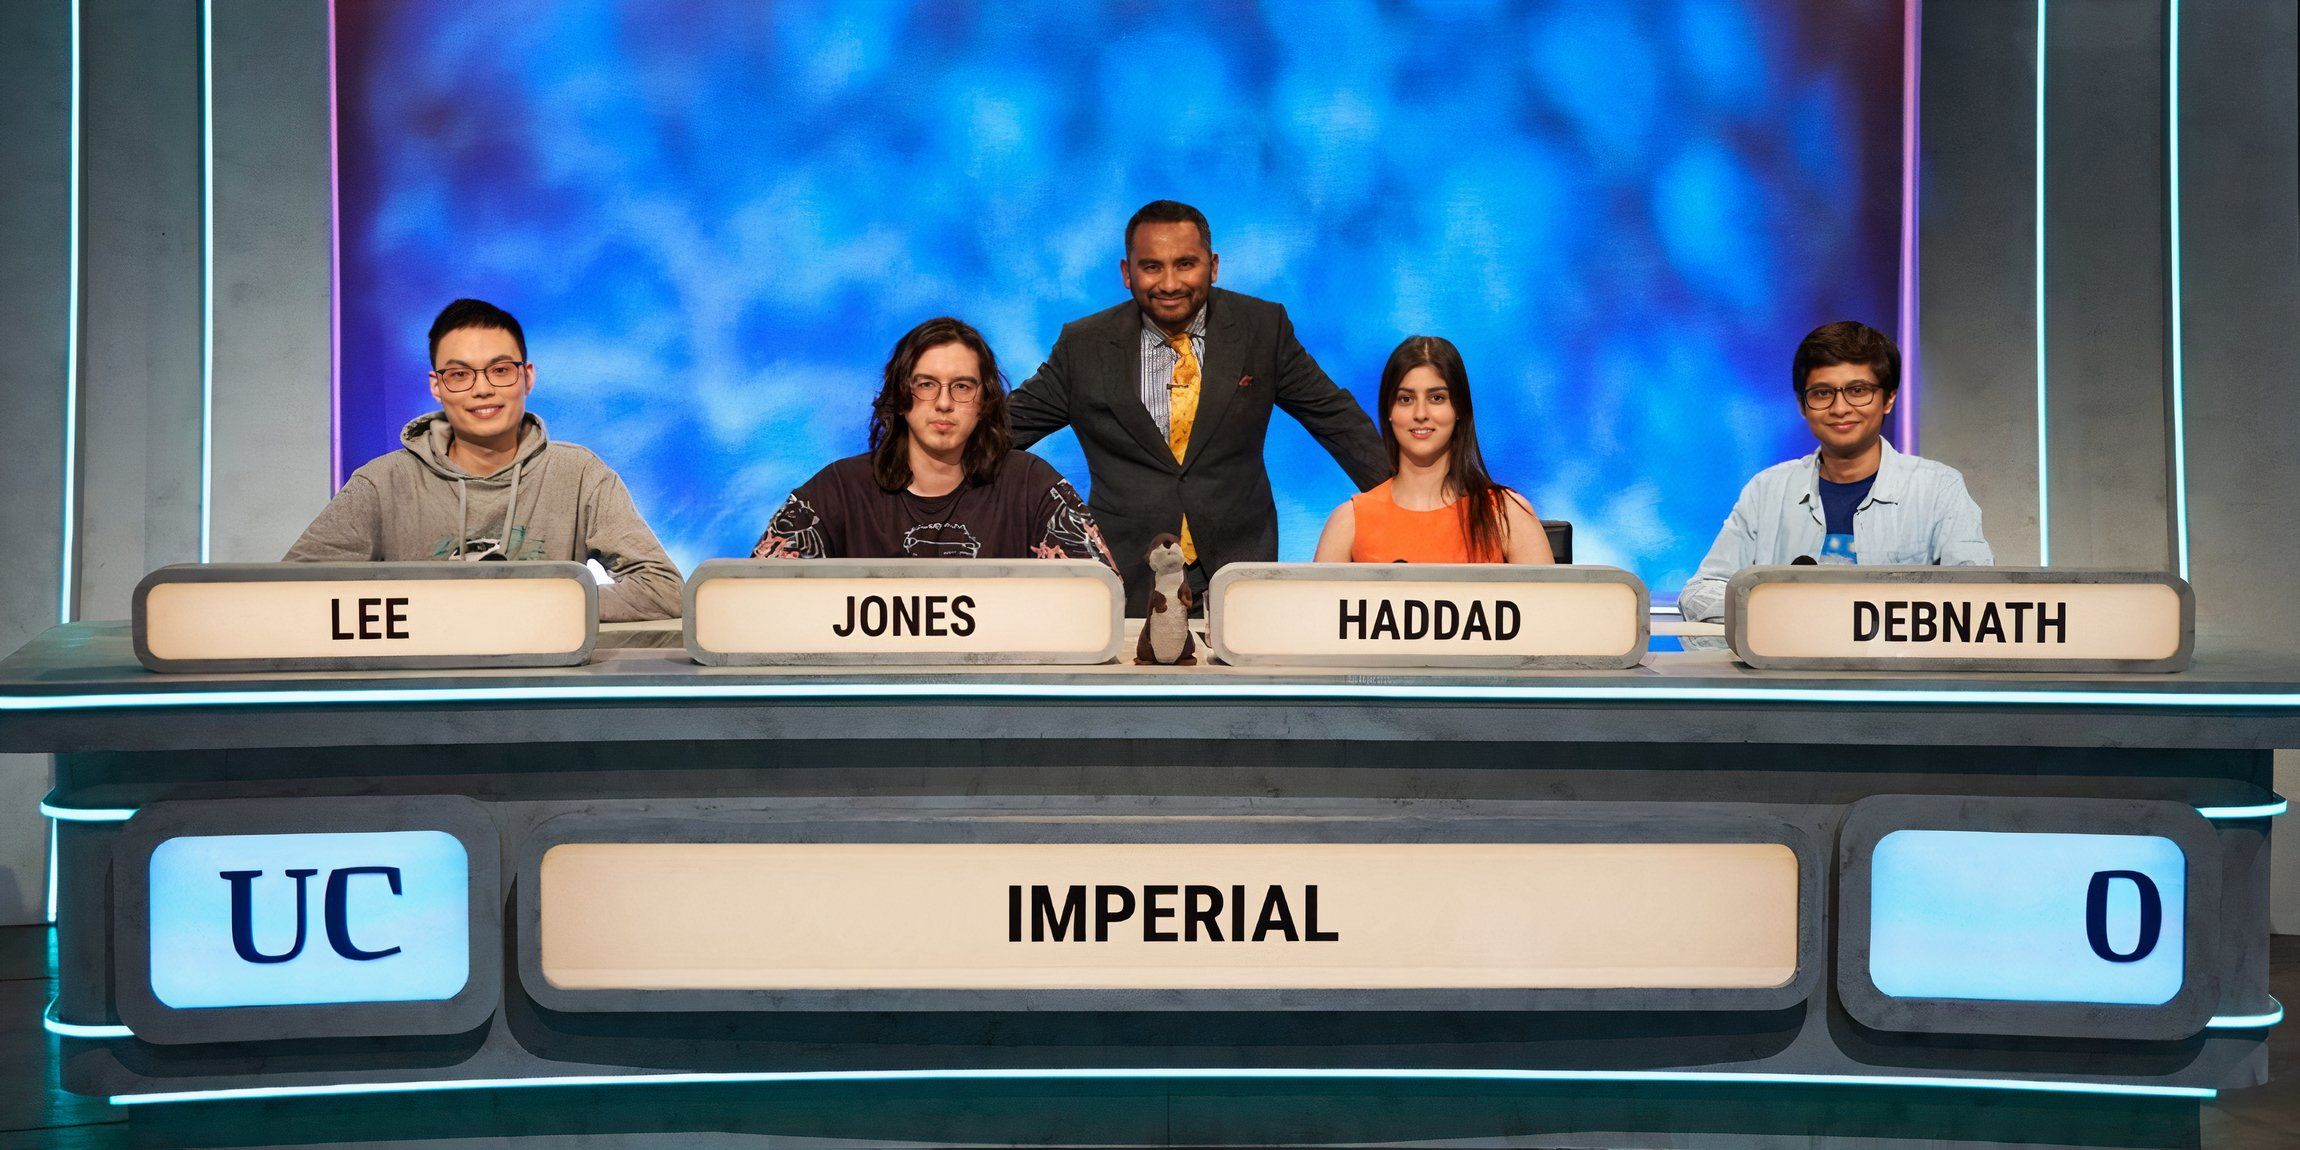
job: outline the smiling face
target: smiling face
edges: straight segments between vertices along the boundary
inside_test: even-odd
[[[1211,252],[1196,224],[1189,222],[1145,222],[1136,227],[1121,265],[1124,283],[1144,313],[1169,334],[1181,331],[1204,304],[1218,273],[1218,256]]]
[[[1450,386],[1435,368],[1426,364],[1413,367],[1400,380],[1387,416],[1391,433],[1402,458],[1421,465],[1428,465],[1443,458],[1450,448],[1457,415]]]
[[[981,365],[975,352],[960,342],[950,342],[932,346],[920,354],[911,374],[911,400],[904,417],[913,449],[945,463],[957,464],[980,419],[982,390]]]
[[[1885,418],[1893,410],[1896,394],[1879,389],[1862,405],[1853,404],[1846,391],[1861,385],[1878,389],[1877,373],[1869,364],[1846,363],[1813,368],[1808,374],[1799,395],[1801,408],[1811,430],[1826,452],[1837,457],[1850,457],[1865,452],[1878,443]],[[1806,399],[1817,388],[1835,389],[1835,399],[1819,408],[1813,407]]]
[[[471,326],[446,333],[438,340],[430,383],[431,394],[441,404],[456,438],[480,444],[515,442],[525,414],[525,401],[534,384],[534,368],[523,363],[518,344],[508,330]],[[475,372],[470,389],[452,392],[445,384],[441,373],[458,368]],[[500,369],[512,364],[507,381],[494,379],[490,367]]]

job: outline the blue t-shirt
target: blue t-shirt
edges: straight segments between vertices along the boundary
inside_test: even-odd
[[[1854,516],[1859,505],[1867,498],[1876,478],[1874,473],[1868,477],[1851,483],[1836,483],[1823,478],[1818,480],[1826,533],[1820,562],[1850,564],[1859,562],[1854,543]]]

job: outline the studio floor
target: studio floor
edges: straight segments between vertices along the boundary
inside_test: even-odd
[[[43,1030],[38,1022],[53,993],[55,976],[52,932],[46,927],[0,927],[0,1150],[47,1148],[78,1150],[149,1147],[131,1133],[124,1111],[99,1100],[65,1093],[59,1081],[59,1040]],[[2226,1093],[2203,1109],[2200,1150],[2292,1150],[2300,1145],[2300,1021],[2280,1027],[2272,1037],[2270,1060],[2278,1080],[2264,1087]],[[2274,938],[2271,985],[2279,1001],[2300,1005],[2300,935]],[[1467,1145],[1449,1138],[1448,1145]]]

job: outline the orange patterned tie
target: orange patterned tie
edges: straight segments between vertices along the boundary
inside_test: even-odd
[[[1168,343],[1176,351],[1178,359],[1169,388],[1170,419],[1169,432],[1170,447],[1178,464],[1184,458],[1200,397],[1201,371],[1189,333],[1185,331],[1168,337]],[[1197,562],[1197,553],[1186,516],[1181,525],[1180,542],[1186,562]]]

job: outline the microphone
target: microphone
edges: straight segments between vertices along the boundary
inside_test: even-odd
[[[1811,565],[1818,565],[1818,561],[1813,557],[1809,555],[1799,555],[1792,560],[1790,565],[1802,566]]]

